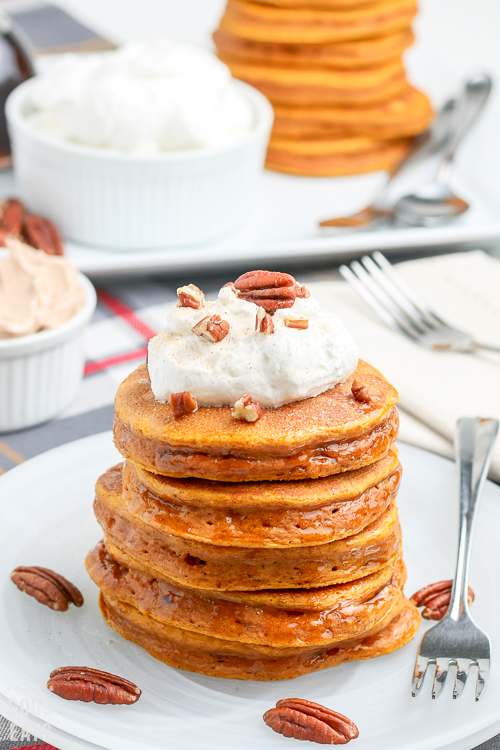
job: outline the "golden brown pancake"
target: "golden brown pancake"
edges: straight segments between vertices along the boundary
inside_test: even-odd
[[[298,67],[328,69],[352,69],[378,67],[401,59],[401,55],[414,41],[412,30],[408,28],[384,37],[379,37],[334,44],[297,44],[260,42],[239,37],[219,29],[213,35],[219,57],[225,61],[236,61],[247,63],[273,65],[289,68]]]
[[[174,477],[193,477],[221,481],[237,481],[292,480],[325,476],[366,466],[385,456],[397,435],[398,419],[396,410],[397,392],[377,370],[360,360],[355,372],[346,381],[315,397],[263,410],[263,417],[252,424],[232,419],[230,406],[216,407],[201,407],[194,413],[175,420],[169,404],[157,402],[152,392],[146,365],[139,366],[120,386],[116,394],[114,436],[115,444],[124,457],[148,471]],[[358,402],[350,392],[354,378],[367,386],[371,396],[371,403]]]
[[[392,613],[400,609],[406,573],[400,557],[378,573],[350,584],[298,592],[300,609],[294,601],[293,592],[284,592],[285,606],[262,605],[257,596],[257,603],[252,602],[250,594],[234,592],[231,601],[218,592],[201,592],[191,589],[177,587],[164,578],[152,573],[148,568],[138,565],[125,554],[114,561],[101,542],[88,556],[86,563],[89,574],[105,596],[115,598],[138,609],[140,613],[161,622],[194,632],[243,643],[280,647],[300,647],[311,645],[337,644],[372,631]],[[328,608],[321,610],[309,608],[309,599],[314,607],[318,602],[317,591]],[[279,603],[280,592],[266,591],[266,598],[272,602],[274,594]]]
[[[224,31],[239,37],[262,42],[307,44],[314,43],[335,43],[390,35],[409,27],[416,13],[416,0],[388,0],[367,6],[334,10],[303,9],[276,7],[238,0],[229,0],[225,13],[220,22],[220,28]]]
[[[223,61],[228,65],[234,77],[244,81],[261,91],[274,104],[313,107],[342,106],[362,107],[384,101],[400,95],[407,86],[405,71],[400,59],[377,68],[346,70],[341,70],[310,68],[280,67],[268,65],[263,60],[260,64],[239,62],[222,57]]]
[[[127,462],[123,469],[123,504],[129,514],[157,530],[192,540],[225,546],[261,547],[314,545],[332,541],[358,533],[377,518],[395,498],[400,484],[401,470],[393,447],[386,457],[368,467],[319,479],[290,482],[236,483],[211,482],[194,479],[176,479],[150,473]],[[109,471],[121,471],[121,466]]]
[[[381,0],[248,0],[251,2],[256,2],[262,5],[267,5],[286,8],[311,9],[325,10],[329,9],[334,10],[351,9],[378,4]]]
[[[172,581],[194,588],[216,590],[256,590],[268,588],[314,588],[354,580],[375,572],[388,564],[400,547],[401,535],[396,506],[392,504],[377,519],[358,534],[325,544],[303,547],[269,548],[249,548],[208,544],[172,535],[147,525],[144,518],[130,516],[123,503],[120,472],[104,474],[97,482],[94,509],[98,521],[103,529],[107,551],[116,559],[121,551]]]
[[[353,660],[366,659],[389,653],[405,645],[414,635],[420,623],[420,616],[415,606],[406,599],[400,613],[394,617],[389,616],[377,633],[337,646],[325,648],[311,647],[288,649],[248,645],[191,632],[158,621],[146,615],[141,615],[137,609],[115,598],[101,595],[100,600],[101,611],[108,624],[124,637],[143,647],[154,657],[172,666],[187,670],[225,678],[263,680],[288,679]]]
[[[266,161],[266,169],[294,175],[323,177],[356,174],[386,169],[391,171],[406,154],[410,146],[410,139],[378,140],[362,137],[351,137],[327,139],[318,139],[314,138],[297,140],[290,138],[272,136],[269,146]]]
[[[416,135],[425,131],[432,120],[433,112],[429,99],[426,95],[408,85],[401,95],[375,105],[366,107],[332,107],[274,106],[275,117],[273,135],[277,138],[300,140],[343,138],[347,136],[362,136],[372,139],[397,139]]]

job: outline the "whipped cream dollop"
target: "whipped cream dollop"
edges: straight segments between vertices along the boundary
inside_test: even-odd
[[[250,103],[237,87],[228,68],[211,53],[199,48],[174,44],[166,39],[132,42],[116,50],[79,55],[67,54],[31,86],[24,114],[35,127],[62,139],[89,146],[144,155],[180,150],[224,146],[238,140],[253,128],[254,112]]]
[[[277,310],[272,317],[275,333],[267,334],[255,330],[257,312],[262,309],[255,304],[238,298],[231,287],[222,287],[216,301],[205,301],[203,308],[177,307],[169,314],[165,328],[149,342],[148,365],[152,390],[157,400],[163,402],[168,401],[171,394],[186,391],[191,392],[199,405],[231,405],[247,393],[263,407],[276,407],[285,403],[315,396],[345,380],[356,368],[358,357],[355,341],[341,320],[333,313],[322,309],[314,297],[297,298],[291,308]],[[219,341],[213,342],[191,330],[204,317],[217,315],[229,324],[229,332]],[[291,317],[307,321],[307,329],[289,328],[284,322]]]
[[[12,238],[6,238],[7,249],[0,248],[0,339],[19,337],[60,326],[72,317],[83,306],[85,299],[85,292],[79,278],[77,270],[64,258],[46,254]]]

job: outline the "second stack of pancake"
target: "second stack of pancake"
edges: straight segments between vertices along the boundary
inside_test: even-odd
[[[426,129],[433,114],[427,97],[408,83],[401,55],[413,42],[411,24],[416,12],[416,0],[228,0],[226,11],[214,36],[218,55],[229,67],[234,76],[255,86],[269,98],[275,110],[275,122],[267,159],[267,168],[292,174],[325,176],[349,174],[393,167],[406,153],[412,137]]]
[[[126,638],[140,644],[156,658],[180,668],[221,677],[265,680],[286,679],[354,659],[369,658],[395,650],[412,638],[420,621],[417,610],[402,595],[406,575],[401,550],[401,536],[395,500],[402,474],[393,442],[397,433],[396,392],[377,370],[360,361],[351,378],[318,396],[264,411],[263,419],[251,424],[234,421],[230,407],[200,407],[197,412],[174,420],[170,405],[154,401],[146,366],[139,367],[120,387],[116,399],[115,442],[126,461],[105,473],[97,482],[95,510],[105,538],[88,556],[87,568],[101,590],[101,609],[107,622]],[[356,400],[351,391],[354,379],[364,383],[370,392],[370,403]]]

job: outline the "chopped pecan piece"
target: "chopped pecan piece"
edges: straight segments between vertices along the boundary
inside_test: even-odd
[[[71,603],[78,607],[82,606],[84,602],[82,594],[75,586],[62,576],[49,569],[36,566],[19,566],[11,574],[11,579],[20,590],[32,596],[39,602],[56,611],[66,611]]]
[[[291,328],[304,330],[308,328],[308,320],[306,319],[296,317],[292,316],[287,316],[284,320],[285,326]]]
[[[177,393],[171,394],[170,399],[170,403],[173,413],[174,418],[177,419],[186,415],[197,411],[198,406],[196,400],[191,392],[181,392]]]
[[[274,334],[274,323],[272,317],[265,311],[263,307],[259,307],[257,313],[256,317],[255,330],[262,333],[269,334]]]
[[[233,284],[239,293],[239,298],[253,303],[262,307],[271,315],[278,309],[293,307],[296,297],[296,282],[293,276],[283,273],[258,270],[241,275]]]
[[[64,253],[63,245],[61,237],[56,227],[50,220],[34,214],[26,214],[23,221],[23,237],[27,243],[36,248],[42,250],[48,254],[62,256]]]
[[[425,619],[440,620],[444,617],[450,604],[453,580],[446,580],[431,584],[419,590],[411,597],[411,601],[418,607],[424,607],[422,615]],[[469,605],[474,601],[475,595],[470,585],[468,588],[468,601]]]
[[[236,296],[239,296],[239,293],[234,284],[234,282],[229,282],[225,284],[224,284],[222,288],[225,288],[230,287],[233,292]]]
[[[353,396],[357,401],[367,403],[371,403],[371,397],[367,388],[367,387],[358,381],[354,380],[352,386],[351,391]]]
[[[278,701],[275,708],[271,709],[264,714],[264,722],[275,731],[282,734],[286,737],[291,737],[301,740],[307,740],[321,744],[345,744],[359,735],[359,731],[353,722],[343,715],[316,703],[301,699],[292,698]]]
[[[302,286],[297,283],[296,286],[296,297],[299,298],[308,298],[310,297],[310,293],[308,289],[304,286]]]
[[[1,205],[0,227],[6,231],[9,234],[17,238],[19,238],[21,234],[24,214],[25,214],[25,209],[23,204],[17,199],[12,198],[7,200]]]
[[[214,343],[221,341],[229,332],[230,327],[228,322],[217,315],[210,316],[212,317],[207,316],[198,322],[192,329],[195,334],[204,338]]]
[[[189,285],[181,287],[177,289],[178,301],[178,307],[187,307],[195,309],[199,309],[204,306],[205,295],[195,284],[189,284]]]
[[[254,422],[258,421],[262,416],[262,410],[259,404],[253,401],[250,395],[244,395],[242,398],[235,402],[232,413],[233,418],[241,421]]]
[[[141,691],[134,683],[115,675],[95,669],[84,667],[62,667],[51,672],[47,687],[52,692],[66,700],[75,700],[100,704],[130,705],[137,702],[141,695]]]

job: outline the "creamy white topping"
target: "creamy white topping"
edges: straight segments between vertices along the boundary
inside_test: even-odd
[[[10,338],[28,335],[44,330],[56,328],[74,316],[85,302],[85,293],[76,270],[66,258],[50,255],[22,243],[8,236],[5,241],[8,249],[0,251],[0,339]]]
[[[237,298],[229,286],[220,290],[216,302],[206,302],[203,308],[176,307],[169,315],[164,330],[149,342],[148,365],[153,393],[158,401],[166,402],[172,393],[191,391],[199,405],[230,405],[247,393],[263,407],[271,407],[317,395],[344,380],[355,370],[358,359],[357,348],[353,338],[340,319],[332,313],[323,309],[313,297],[297,299],[291,308],[279,310],[273,315],[274,333],[270,335],[254,330],[259,306]],[[207,315],[217,315],[230,324],[229,333],[220,341],[214,343],[193,333],[191,328]],[[287,328],[284,320],[289,316],[308,320],[308,329]]]
[[[37,128],[63,139],[91,146],[147,155],[175,150],[194,149],[227,145],[238,140],[253,127],[254,115],[251,105],[236,87],[228,68],[210,52],[194,47],[176,45],[162,39],[129,43],[115,51],[93,53],[86,55],[67,54],[32,86],[25,115]]]

